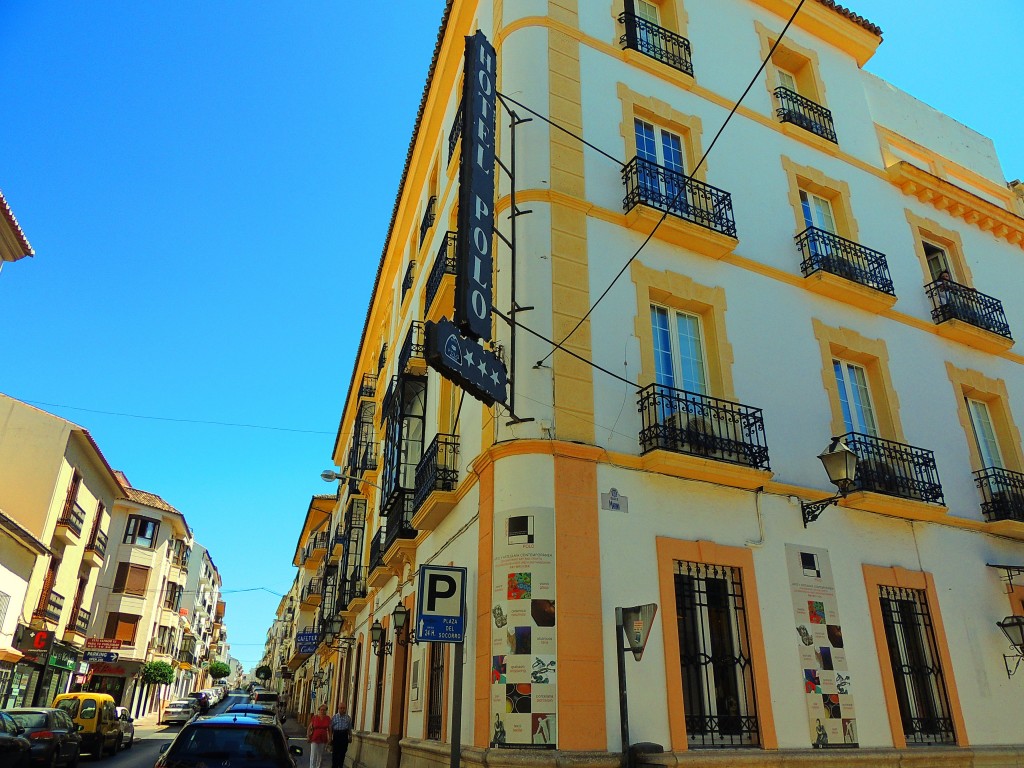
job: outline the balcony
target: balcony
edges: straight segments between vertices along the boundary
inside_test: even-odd
[[[304,567],[308,568],[319,565],[323,560],[326,554],[328,545],[328,531],[324,530],[312,534],[308,543],[304,551],[305,557]]]
[[[78,540],[82,533],[85,520],[85,512],[77,502],[64,512],[58,520],[54,535],[55,538],[67,544],[73,544]]]
[[[932,304],[931,318],[947,336],[987,351],[999,351],[1007,349],[1013,344],[1011,333],[1000,301],[971,288],[946,279],[939,279],[925,286],[926,293]],[[975,329],[979,329],[985,333],[979,334]]]
[[[424,316],[433,320],[440,319],[447,309],[454,306],[454,278],[457,266],[457,231],[447,231],[439,248],[426,283],[424,306]],[[430,313],[435,299],[440,295],[438,312]]]
[[[642,210],[642,206],[669,214],[675,218],[701,228],[697,231],[677,230],[674,238],[671,224],[661,236],[718,258],[729,252],[735,244],[737,233],[730,194],[679,172],[667,169],[651,161],[635,157],[623,167],[622,177],[626,192],[623,202],[629,226],[637,226],[628,216],[635,209]],[[648,217],[652,220],[639,228],[649,232],[649,225],[663,218],[659,215]],[[698,242],[710,238],[710,242]],[[706,232],[715,233],[711,237]]]
[[[943,505],[944,499],[932,451],[869,435],[852,432],[841,436],[846,444],[858,457],[854,490]]]
[[[660,385],[650,385],[640,391],[638,404],[642,419],[642,427],[639,438],[642,453],[657,450],[666,450],[764,470],[770,469],[768,450],[766,445],[762,410],[725,400]]]
[[[385,529],[379,529],[374,535],[370,542],[369,550],[368,579],[368,586],[378,588],[385,585],[392,575],[385,569],[384,556],[386,548],[386,533]]]
[[[412,260],[408,265],[402,284],[402,290],[401,301],[404,303],[405,298],[411,288],[413,287],[415,276],[416,261]]]
[[[51,590],[41,596],[40,601],[36,609],[33,614],[33,619],[41,619],[55,623],[59,623],[63,609],[65,597]]]
[[[773,90],[779,104],[776,113],[781,122],[790,123],[826,140],[834,143],[838,143],[831,112],[826,108],[787,88],[780,86]]]
[[[107,534],[101,531],[96,531],[94,536],[90,542],[86,545],[83,555],[83,564],[89,567],[99,567],[102,563],[105,556],[108,543],[108,539]]]
[[[625,32],[620,38],[620,43],[623,49],[631,49],[688,75],[693,76],[690,43],[686,38],[642,18],[633,13],[625,12],[619,15],[618,19],[625,27]]]
[[[378,376],[383,369],[386,363],[387,358],[388,346],[386,342],[382,346],[378,358]]]
[[[425,210],[420,226],[420,236],[419,245],[422,246],[430,229],[434,224],[436,216],[437,195],[430,197]]]
[[[314,577],[304,585],[300,593],[300,603],[307,606],[318,606],[322,600],[323,582],[321,578]]]
[[[383,514],[387,519],[387,527],[384,548],[385,555],[399,540],[411,540],[415,538],[417,531],[412,525],[413,509],[413,490],[398,489],[392,493],[382,510]]]
[[[360,398],[373,399],[375,396],[377,381],[377,375],[370,373],[364,373],[361,380],[359,395]]]
[[[982,512],[987,522],[996,522],[1006,520],[1024,522],[1024,474],[996,467],[989,467],[974,473],[976,484],[982,495]]]
[[[67,626],[66,633],[73,633],[83,637],[87,635],[92,612],[84,608],[79,606],[74,613]]]
[[[338,601],[339,612],[347,611],[353,602],[364,599],[367,595],[366,570],[363,566],[356,566],[351,572],[342,582]]]
[[[806,229],[794,238],[802,257],[801,271],[811,288],[817,292],[840,300],[851,301],[868,309],[883,309],[895,304],[895,293],[885,254],[871,249],[840,236],[812,226]],[[852,294],[850,282],[871,290]]]
[[[448,137],[448,160],[450,164],[453,157],[461,135],[463,127],[463,104],[460,102],[456,112],[453,124]]]
[[[459,439],[457,435],[438,434],[424,452],[415,472],[415,487],[412,505],[415,518],[415,530],[431,530],[444,518],[454,505],[454,492],[458,484],[459,476],[458,467]],[[444,509],[432,509],[438,506],[434,501],[434,494],[448,496],[441,505]],[[429,528],[424,527],[424,523],[429,524]]]
[[[414,375],[424,375],[426,371],[424,332],[423,322],[413,321],[408,331],[400,353],[398,367],[399,373],[408,373]]]

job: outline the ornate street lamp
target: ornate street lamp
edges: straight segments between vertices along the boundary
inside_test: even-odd
[[[997,622],[997,626],[1001,629],[1011,644],[1014,654],[1004,654],[1004,661],[1008,677],[1012,677],[1024,659],[1024,616],[1018,615],[1012,615],[1004,618],[1002,622]],[[1013,664],[1011,669],[1011,661]]]
[[[801,502],[801,509],[804,527],[810,522],[815,521],[825,509],[847,495],[854,486],[858,459],[857,455],[849,448],[841,437],[833,437],[830,444],[818,457],[822,463],[831,483],[837,487],[837,494],[829,498],[813,502]]]

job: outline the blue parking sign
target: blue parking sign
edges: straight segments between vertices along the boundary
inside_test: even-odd
[[[465,591],[467,572],[466,567],[438,566],[425,566],[420,567],[417,601],[418,616],[415,626],[416,642],[463,643],[465,634]]]

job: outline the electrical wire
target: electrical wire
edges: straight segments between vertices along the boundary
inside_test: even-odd
[[[593,303],[587,311],[555,348],[567,351],[561,345],[568,341],[583,324],[652,239],[678,201],[685,191],[685,185],[680,185],[673,198],[661,215],[651,231],[633,254],[626,262],[607,287]],[[742,102],[756,82],[803,6],[806,0],[800,0],[780,34],[739,98],[734,104],[726,118],[691,173],[692,178],[703,164]],[[554,348],[547,355],[536,363],[535,368],[544,364],[554,353]]]
[[[242,423],[145,415],[109,411],[24,399],[23,402],[33,405],[67,409],[99,414],[147,420],[152,420],[182,423],[240,428],[268,430],[306,434],[329,435],[334,435],[334,432]]]

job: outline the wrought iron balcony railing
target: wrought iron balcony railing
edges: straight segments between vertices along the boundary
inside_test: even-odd
[[[626,193],[623,202],[624,210],[628,212],[638,204],[643,204],[719,233],[735,238],[737,234],[730,193],[724,191],[675,171],[666,169],[656,163],[635,156],[621,171]]]
[[[941,504],[945,502],[932,451],[861,433],[851,432],[841,437],[858,458],[854,488],[858,490]]]
[[[619,21],[625,25],[625,32],[620,38],[621,47],[632,49],[689,75],[693,75],[690,44],[686,38],[629,12],[619,14]]]
[[[383,566],[383,557],[386,550],[386,531],[380,528],[370,541],[369,552],[369,561],[368,568],[371,573],[377,568]]]
[[[323,582],[322,578],[314,577],[305,585],[303,587],[300,594],[300,602],[308,602],[312,596],[321,596],[323,591]]]
[[[387,358],[388,344],[385,342],[382,346],[381,350],[378,357],[378,373],[379,375],[386,363]]]
[[[768,449],[766,443],[762,410],[726,400],[655,384],[640,390],[638,404],[642,419],[642,427],[639,438],[642,454],[657,449],[669,450],[762,469],[770,469]]]
[[[353,600],[358,599],[365,598],[367,593],[366,577],[365,568],[362,566],[356,566],[342,582],[339,600],[339,610],[345,610]]]
[[[63,596],[51,590],[49,592],[42,595],[37,608],[34,614],[34,618],[43,618],[55,622],[59,622],[62,613],[65,600]]]
[[[463,105],[461,101],[457,109],[453,124],[448,137],[448,161],[450,162],[453,156],[461,134],[463,126]]]
[[[447,231],[441,243],[426,283],[425,292],[424,313],[428,312],[441,284],[445,274],[455,275],[457,263],[456,259],[457,239],[457,231]]]
[[[1001,302],[974,289],[949,280],[939,279],[925,286],[926,293],[932,304],[932,318],[937,325],[950,320],[959,320],[1009,339],[1012,337]]]
[[[419,243],[421,247],[430,229],[434,224],[436,217],[436,211],[437,195],[429,197],[420,226],[420,239]]]
[[[388,520],[384,548],[385,552],[398,540],[415,538],[417,532],[411,522],[414,513],[413,502],[413,490],[403,490],[395,494],[393,502],[388,512]]]
[[[76,502],[58,520],[57,524],[67,527],[78,536],[80,536],[84,527],[85,517],[85,512],[80,505]]]
[[[416,262],[415,260],[411,260],[408,266],[402,285],[402,301],[404,302],[405,297],[410,289],[412,288],[414,283]]]
[[[78,634],[87,635],[89,624],[91,617],[91,612],[79,606],[69,625],[72,630]]]
[[[94,552],[100,556],[101,558],[105,556],[108,543],[108,538],[107,534],[101,531],[97,531],[95,537],[86,545],[85,550]]]
[[[837,235],[815,227],[809,227],[794,238],[802,255],[801,270],[805,278],[818,271],[827,272],[890,295],[895,295],[893,283],[888,269],[887,260],[884,254]]]
[[[370,373],[364,373],[361,381],[359,395],[362,398],[372,398],[375,396],[377,381],[377,375]]]
[[[775,111],[781,122],[791,123],[831,142],[838,143],[831,111],[809,99],[785,87],[779,86],[773,91],[780,105]]]
[[[1013,520],[1024,522],[1024,474],[996,467],[989,467],[974,473],[976,484],[982,495],[982,511],[986,521]]]
[[[328,541],[328,531],[318,531],[312,535],[309,542],[310,554],[320,551],[326,550]]]
[[[413,321],[406,336],[399,358],[399,373],[405,372],[411,359],[423,359],[425,352],[424,329],[423,323],[417,321]]]
[[[438,434],[424,452],[415,472],[415,489],[412,509],[418,510],[433,491],[454,491],[458,483],[458,465],[459,439],[457,435]]]

